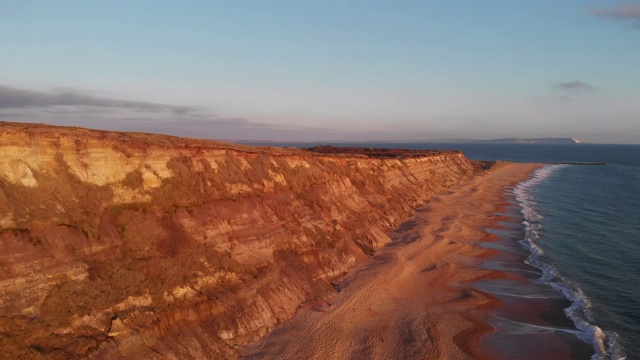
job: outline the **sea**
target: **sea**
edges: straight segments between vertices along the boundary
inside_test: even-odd
[[[527,284],[489,282],[478,284],[478,288],[503,300],[516,297],[530,302],[523,309],[540,309],[540,299],[557,307],[561,315],[552,315],[555,309],[540,311],[543,323],[513,311],[497,312],[490,322],[497,330],[496,336],[487,340],[488,346],[512,347],[499,358],[545,358],[549,355],[538,355],[521,349],[551,346],[553,340],[544,334],[563,335],[555,338],[573,347],[583,347],[570,354],[569,358],[604,359],[640,359],[640,145],[568,144],[477,144],[391,143],[301,143],[257,144],[263,145],[304,148],[319,145],[421,149],[460,149],[468,159],[546,163],[531,178],[507,190],[511,207],[504,215],[503,228],[493,230],[505,244],[503,251],[517,253],[523,267],[508,265],[498,259],[485,266],[527,273]],[[585,162],[607,163],[605,165],[576,165]]]

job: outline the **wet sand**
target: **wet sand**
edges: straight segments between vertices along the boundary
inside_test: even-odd
[[[496,315],[511,313],[529,313],[530,318],[520,320],[543,324],[546,320],[536,314],[548,312],[555,318],[555,305],[543,300],[533,312],[525,310],[515,301],[489,294],[502,286],[521,286],[529,278],[519,273],[530,269],[505,272],[501,267],[513,268],[522,254],[511,254],[508,244],[500,245],[501,236],[485,229],[500,229],[505,217],[498,214],[509,210],[505,189],[529,177],[539,164],[508,164],[470,181],[432,200],[411,219],[400,226],[392,235],[394,242],[376,252],[373,259],[351,273],[337,285],[338,292],[322,302],[305,304],[289,322],[278,327],[260,341],[239,349],[244,359],[392,359],[409,358],[432,359],[485,359],[501,357],[499,350],[508,337],[482,337],[504,325],[496,322]],[[571,349],[558,339],[558,348],[548,350],[562,358],[570,358]]]

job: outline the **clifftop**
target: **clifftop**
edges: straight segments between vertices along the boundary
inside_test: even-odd
[[[336,291],[331,284],[390,240],[386,234],[432,196],[483,171],[480,163],[469,162],[460,152],[398,153],[347,150],[324,152],[236,145],[219,142],[140,133],[122,133],[32,124],[0,123],[0,328],[0,351],[3,358],[40,359],[100,358],[235,357],[235,346],[258,339],[275,325],[290,318],[302,303]]]
[[[326,146],[317,146],[307,149],[312,152],[324,154],[351,156],[362,155],[371,158],[416,158],[430,156],[435,156],[445,154],[461,154],[461,152],[456,150],[445,151],[441,150],[412,150],[388,148],[368,148],[346,147],[336,147],[330,145]]]

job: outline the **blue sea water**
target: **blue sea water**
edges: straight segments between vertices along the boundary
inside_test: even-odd
[[[564,311],[575,327],[574,335],[593,346],[595,355],[591,359],[640,359],[640,145],[607,145],[589,144],[567,145],[505,144],[419,144],[415,143],[381,144],[359,144],[333,144],[337,146],[383,147],[414,149],[461,149],[467,157],[474,160],[504,160],[518,162],[607,162],[605,166],[548,165],[537,171],[531,179],[516,186],[513,192],[523,215],[524,235],[520,242],[528,252],[525,262],[542,271],[538,281],[551,287],[571,304]],[[308,147],[314,144],[282,144],[282,146]]]

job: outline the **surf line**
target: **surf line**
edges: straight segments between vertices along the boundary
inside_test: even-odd
[[[602,329],[592,323],[593,319],[590,312],[590,302],[581,290],[568,284],[558,273],[556,269],[543,261],[544,252],[537,242],[540,237],[540,230],[543,226],[543,217],[540,213],[532,191],[549,178],[556,172],[564,167],[572,165],[588,165],[581,163],[558,163],[545,166],[535,171],[532,177],[516,186],[513,193],[520,207],[525,220],[522,222],[525,228],[525,237],[519,242],[530,252],[530,256],[526,259],[526,263],[540,270],[542,274],[538,281],[551,287],[563,295],[571,304],[564,312],[573,323],[577,331],[572,333],[583,341],[591,345],[595,352],[591,360],[610,358],[612,354],[610,346],[605,345],[607,341],[606,336]],[[607,165],[591,163],[589,165]]]

